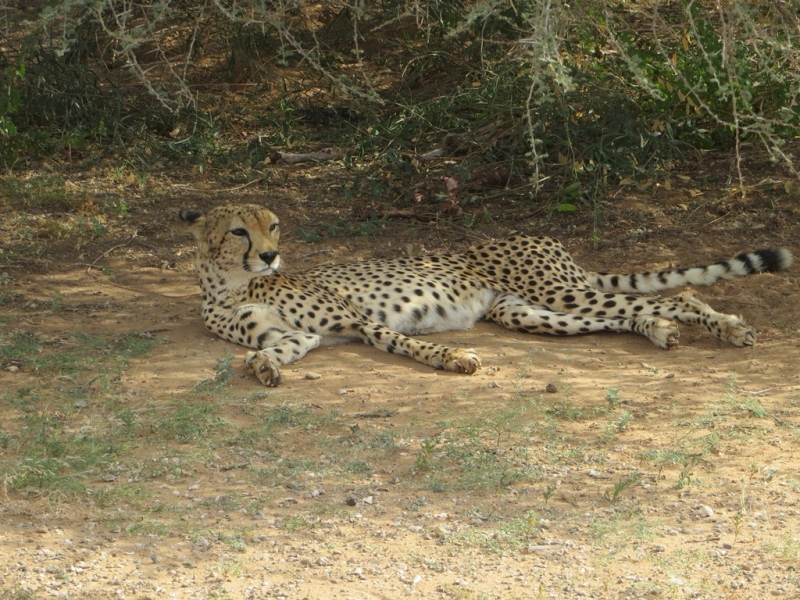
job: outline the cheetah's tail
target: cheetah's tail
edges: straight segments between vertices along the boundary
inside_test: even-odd
[[[793,254],[785,248],[765,249],[740,254],[732,259],[705,266],[683,269],[666,270],[653,273],[626,274],[588,273],[589,280],[596,289],[606,292],[617,293],[652,293],[687,285],[711,285],[722,279],[730,279],[765,272],[777,272],[789,268],[793,261]]]

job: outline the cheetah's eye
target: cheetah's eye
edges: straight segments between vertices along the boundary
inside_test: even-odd
[[[278,229],[279,225],[278,223],[274,223],[270,225],[269,230],[270,232],[274,232]]]
[[[232,230],[231,229],[230,233],[236,236],[240,237],[244,237],[248,235],[247,231],[243,228],[237,228]]]

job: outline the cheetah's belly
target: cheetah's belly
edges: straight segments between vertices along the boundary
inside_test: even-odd
[[[372,319],[385,325],[389,328],[407,335],[418,335],[446,331],[470,329],[479,320],[485,316],[497,296],[497,292],[489,288],[473,288],[453,298],[453,302],[443,297],[435,298],[430,294],[409,297],[407,302],[394,303],[387,307],[372,306],[372,302],[367,301],[357,307]]]

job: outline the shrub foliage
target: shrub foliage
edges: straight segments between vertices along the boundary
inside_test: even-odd
[[[436,172],[438,163],[425,155],[438,147],[445,157],[455,157],[459,179],[485,191],[493,186],[524,197],[547,191],[567,210],[613,182],[650,184],[698,150],[734,150],[741,184],[745,144],[759,143],[764,155],[796,174],[790,142],[798,133],[800,81],[800,18],[790,3],[716,2],[650,0],[638,3],[550,0],[413,0],[366,2],[359,0],[157,0],[148,4],[123,0],[58,0],[6,7],[0,65],[0,159],[8,166],[43,153],[72,152],[86,148],[125,152],[146,166],[160,156],[211,164],[245,156],[252,167],[267,156],[264,144],[291,150],[328,144],[350,147],[381,171],[402,180]],[[377,177],[366,174],[356,180],[356,192],[383,193]],[[242,142],[243,132],[260,142]]]

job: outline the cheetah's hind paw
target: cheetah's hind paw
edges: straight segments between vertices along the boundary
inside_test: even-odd
[[[658,347],[664,349],[670,349],[678,345],[680,334],[677,324],[673,321],[659,317],[648,315],[639,315],[634,320],[637,327],[636,331],[646,336]]]
[[[747,326],[742,318],[731,315],[726,315],[725,318],[720,320],[717,334],[720,339],[739,347],[755,345],[756,339],[756,333],[754,328]]]

